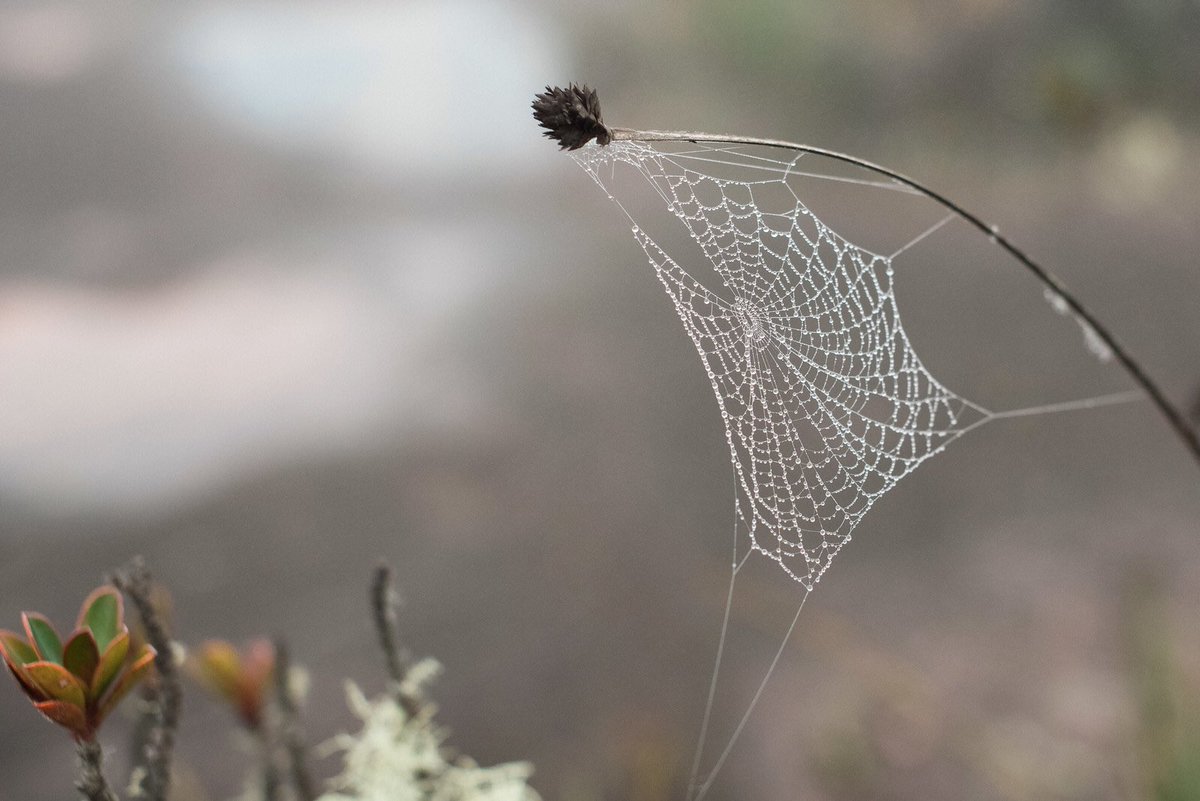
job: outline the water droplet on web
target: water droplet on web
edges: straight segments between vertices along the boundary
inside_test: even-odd
[[[1066,300],[1062,295],[1050,288],[1046,288],[1043,292],[1043,296],[1046,301],[1057,314],[1061,315],[1065,315],[1070,312],[1070,308]]]
[[[1079,320],[1084,332],[1085,345],[1090,353],[1100,361],[1106,363],[1112,360],[1114,355],[1112,349],[1101,337],[1095,329],[1085,321]]]
[[[719,403],[722,425],[739,485],[738,517],[749,532],[753,549],[779,562],[792,578],[811,588],[871,504],[917,466],[979,420],[977,409],[934,380],[920,365],[905,336],[892,290],[895,274],[891,258],[875,255],[842,238],[810,211],[782,179],[779,183],[797,203],[767,214],[759,205],[764,158],[735,148],[676,153],[645,143],[618,150],[620,159],[634,165],[656,190],[670,194],[662,203],[704,250],[706,258],[677,261],[666,255],[636,220],[627,221],[684,323]],[[723,166],[745,162],[754,180],[747,182],[704,174],[705,162],[715,159]],[[852,476],[834,452],[857,458],[861,476]],[[871,398],[874,427],[860,423],[865,398]],[[945,408],[938,414],[915,415],[914,403]],[[611,198],[606,174],[588,170]],[[861,384],[867,375],[878,380],[866,394]],[[891,437],[879,434],[880,421],[888,421]],[[859,484],[863,474],[875,480],[868,488]],[[754,256],[772,248],[766,262]]]

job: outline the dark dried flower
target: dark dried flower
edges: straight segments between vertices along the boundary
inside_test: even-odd
[[[580,87],[572,83],[566,88],[546,86],[546,92],[536,95],[532,105],[534,117],[542,127],[547,129],[543,135],[556,141],[562,150],[574,150],[580,148],[594,138],[599,145],[607,145],[611,140],[611,131],[603,124],[597,93],[585,85]]]

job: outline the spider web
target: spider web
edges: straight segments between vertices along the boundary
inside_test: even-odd
[[[903,328],[893,288],[892,257],[875,254],[844,239],[807,208],[789,184],[797,161],[780,162],[736,150],[699,146],[670,152],[642,142],[616,142],[606,147],[588,146],[573,156],[609,195],[613,164],[631,164],[657,191],[706,256],[714,289],[671,257],[635,221],[632,229],[697,349],[720,408],[737,484],[736,514],[753,550],[777,562],[791,577],[811,590],[872,505],[906,476],[961,435],[997,415],[948,389],[922,364]],[[729,180],[698,168],[712,162],[750,167],[770,174],[760,180]],[[786,190],[790,205],[773,211],[762,195]]]
[[[616,141],[604,146],[589,144],[571,155],[628,217],[633,231],[700,356],[720,410],[736,480],[733,555],[723,622],[689,783],[688,799],[702,801],[754,710],[796,626],[809,593],[872,506],[906,476],[966,432],[992,420],[1085,409],[1141,399],[1141,392],[1127,392],[1059,403],[994,412],[950,390],[923,365],[903,327],[895,294],[893,260],[956,218],[948,214],[885,256],[856,244],[823,222],[792,188],[802,179],[827,180],[920,196],[905,184],[796,169],[804,153],[788,161],[765,156],[756,148],[681,141],[663,142]],[[754,552],[770,558],[806,590],[753,698],[709,771],[700,774],[738,572]],[[614,195],[618,165],[627,165],[648,182],[703,255],[692,270],[673,258]],[[739,552],[740,530],[750,545]]]

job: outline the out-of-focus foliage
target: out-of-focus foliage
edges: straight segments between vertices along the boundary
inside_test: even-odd
[[[1134,746],[1139,770],[1140,796],[1151,801],[1191,801],[1200,797],[1200,682],[1190,681],[1175,650],[1171,633],[1166,627],[1162,593],[1149,578],[1142,577],[1133,581],[1127,591],[1125,631],[1138,718]]]
[[[841,3],[777,0],[748,3],[722,0],[674,4],[669,14],[645,15],[645,42],[685,51],[688,63],[704,70],[715,91],[729,93],[732,101],[727,113],[744,114],[746,102],[761,102],[785,130],[864,130],[881,123],[940,141],[954,140],[993,144],[992,136],[1020,134],[1025,149],[1065,137],[1086,139],[1144,113],[1168,110],[1178,124],[1194,123],[1200,116],[1200,49],[1186,32],[1200,31],[1200,5],[1190,2],[1133,3],[1122,0],[1069,0],[1055,3],[966,1],[949,6],[924,0],[851,0]],[[640,51],[633,61],[645,65],[655,57]]]
[[[228,702],[234,709],[243,723],[251,730],[258,729],[275,668],[275,651],[270,641],[261,639],[250,642],[242,652],[225,640],[211,640],[202,644],[187,662],[188,670],[195,679],[216,696]]]

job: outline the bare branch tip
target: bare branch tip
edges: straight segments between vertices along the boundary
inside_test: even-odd
[[[398,621],[396,611],[397,599],[392,580],[392,571],[389,565],[381,562],[375,569],[371,589],[371,606],[375,626],[390,678],[395,682],[401,682],[407,671],[407,661],[401,651],[397,636]]]
[[[411,661],[400,645],[396,607],[398,603],[398,596],[394,588],[392,571],[389,565],[381,562],[375,569],[371,590],[371,603],[374,621],[381,648],[383,652],[393,694],[397,702],[409,717],[416,718],[421,714],[421,700],[404,689]]]

